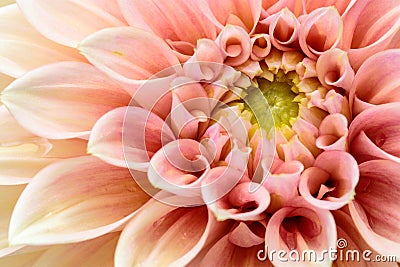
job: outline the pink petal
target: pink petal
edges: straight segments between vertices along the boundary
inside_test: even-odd
[[[341,39],[343,28],[343,23],[337,10],[333,7],[322,7],[311,12],[302,22],[300,27],[299,38],[300,46],[305,54],[312,59],[317,59],[319,55],[328,50],[337,46]]]
[[[125,23],[111,14],[116,7],[116,1],[103,1],[85,0],[77,2],[70,0],[64,1],[38,0],[23,0],[25,1],[17,0],[18,4],[27,19],[38,31],[49,39],[62,44],[73,47],[77,46],[79,42],[89,35],[101,29],[109,27],[123,26]],[[114,2],[112,5],[108,2]]]
[[[216,36],[216,28],[201,11],[199,5],[204,5],[204,3],[192,0],[178,0],[173,3],[163,0],[153,0],[147,1],[133,0],[119,0],[120,7],[126,19],[130,25],[150,31],[164,40],[181,41],[195,45],[198,39],[205,38],[214,40]],[[193,54],[193,50],[189,53],[183,53],[189,55]],[[178,49],[177,52],[184,52]]]
[[[372,159],[390,159],[399,162],[400,151],[399,142],[400,126],[399,122],[400,116],[400,103],[391,103],[389,104],[383,104],[368,109],[359,114],[352,122],[349,129],[349,135],[350,151],[356,158],[358,162],[363,162]]]
[[[150,33],[131,27],[118,27],[101,30],[89,36],[79,44],[79,49],[91,63],[115,79],[131,85],[137,85],[138,80],[146,80],[155,74],[169,67],[179,64],[179,60],[164,41]],[[174,69],[168,69],[165,74],[158,75],[157,78],[173,75]]]
[[[92,66],[86,63],[68,62],[61,62],[39,68],[32,71],[15,81],[3,91],[1,99],[14,117],[23,127],[36,134],[43,137],[57,139],[69,138],[87,135],[95,122],[99,118],[108,111],[116,107],[126,105],[130,99],[128,95],[113,82]],[[84,81],[81,77],[85,77]]]
[[[346,117],[340,113],[335,113],[327,116],[321,123],[319,130],[319,136],[316,141],[316,146],[322,149],[327,150],[337,150],[346,151],[347,149],[348,122]]]
[[[306,57],[300,62],[296,65],[296,71],[297,73],[301,79],[308,78],[317,77],[316,68],[316,62]]]
[[[249,36],[243,28],[236,26],[231,25],[227,25],[221,32],[217,38],[216,42],[226,57],[225,64],[232,66],[237,66],[242,64],[248,60],[251,54],[251,41]]]
[[[0,71],[13,77],[20,77],[28,71],[43,65],[60,61],[84,61],[84,58],[79,54],[77,50],[54,43],[40,35],[26,20],[16,5],[11,5],[0,10],[0,27],[2,31],[0,34]],[[29,51],[29,56],[26,55],[26,51]]]
[[[316,207],[323,209],[338,209],[342,207],[352,200],[355,193],[354,191],[359,179],[359,173],[357,163],[351,155],[345,152],[339,151],[328,151],[320,154],[315,161],[314,166],[305,170],[301,176],[299,186],[299,191],[306,201]]]
[[[91,133],[88,145],[88,152],[115,166],[125,167],[142,170],[147,168],[151,157],[161,148],[163,143],[167,143],[175,139],[172,132],[158,116],[146,110],[136,107],[120,107],[107,113],[98,120],[94,126]]]
[[[322,250],[332,249],[336,249],[336,228],[334,219],[329,211],[309,207],[302,202],[300,202],[281,209],[274,213],[267,225],[266,234],[266,245],[269,251],[274,250],[278,251],[281,250],[288,252],[295,249],[301,254],[303,250],[314,250],[319,256]],[[285,262],[279,261],[278,257],[273,257],[272,263],[281,266],[314,266],[329,265],[329,258],[327,257],[322,261],[314,262],[316,261],[297,262],[289,261]]]
[[[400,13],[400,9],[397,0],[392,0],[383,2],[376,0],[370,0],[368,1],[356,1],[354,5],[343,15],[344,27],[344,31],[342,46],[345,50],[348,50],[350,62],[353,68],[357,70],[364,61],[376,53],[385,50],[390,44],[392,39],[399,30],[400,26],[400,22],[398,19]]]
[[[118,244],[115,257],[115,267],[125,266],[146,265],[154,266],[167,265],[185,266],[197,255],[202,248],[215,238],[227,225],[224,223],[217,223],[210,213],[204,207],[194,208],[179,208],[166,205],[156,201],[152,201],[141,210],[129,223],[124,229]]]
[[[288,51],[295,50],[298,46],[298,37],[300,25],[297,19],[293,13],[288,9],[283,9],[278,13],[266,19],[271,21],[269,28],[269,34],[271,39],[271,43],[280,50],[284,51]]]
[[[362,64],[355,77],[355,79],[350,92],[350,102],[353,110],[353,114],[357,114],[369,107],[375,105],[400,101],[400,80],[399,78],[400,72],[397,67],[400,63],[400,51],[396,50],[386,50],[388,51],[381,52],[369,58]],[[379,72],[379,76],[375,74]]]
[[[244,1],[238,0],[224,0],[216,2],[211,0],[206,0],[215,17],[210,19],[215,19],[219,22],[215,23],[222,28],[222,26],[226,26],[228,24],[234,25],[241,26],[248,32],[253,32],[260,17],[262,5],[260,0],[248,0]]]
[[[354,77],[354,72],[348,60],[347,53],[337,48],[335,48],[322,53],[318,59],[316,67],[319,80],[326,88],[342,88],[348,92],[351,88]]]
[[[400,255],[400,230],[398,221],[400,220],[399,213],[397,211],[399,207],[400,196],[399,192],[400,186],[399,179],[393,179],[398,176],[400,169],[399,164],[389,160],[373,160],[360,164],[360,181],[356,189],[356,200],[349,204],[350,212],[356,226],[360,233],[368,244],[378,252],[387,255]]]
[[[81,157],[64,160],[50,165],[38,173],[25,189],[18,201],[14,209],[11,220],[9,234],[11,244],[30,244],[39,245],[82,241],[99,236],[114,230],[129,219],[134,211],[147,201],[148,197],[135,183],[128,170],[111,166],[93,157]]]
[[[219,221],[230,219],[245,221],[256,221],[264,218],[266,216],[263,213],[268,207],[270,203],[270,196],[267,190],[263,187],[255,183],[245,182],[237,185],[225,196],[213,203],[208,204],[208,208],[213,212]]]

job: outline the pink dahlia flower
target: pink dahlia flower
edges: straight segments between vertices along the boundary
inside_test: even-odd
[[[270,0],[19,0],[2,2],[0,10],[0,196],[0,266],[372,266],[397,266],[396,261],[400,261],[400,69],[400,4],[398,0],[381,1],[375,0]]]

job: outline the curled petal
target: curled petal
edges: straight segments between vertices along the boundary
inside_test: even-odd
[[[348,92],[350,91],[354,77],[354,72],[348,60],[347,53],[337,48],[335,48],[322,53],[318,60],[316,65],[319,82],[327,88],[342,88]]]
[[[199,1],[189,0],[178,0],[173,3],[163,0],[153,0],[147,1],[133,0],[119,0],[120,7],[126,19],[130,25],[150,31],[165,40],[178,41],[186,42],[195,45],[197,40],[203,38],[214,40],[216,36],[216,28],[201,11],[199,5],[206,4]],[[192,50],[189,55],[194,54]],[[178,48],[178,52],[181,52]]]
[[[226,57],[225,63],[232,66],[237,66],[242,64],[248,60],[251,54],[251,41],[249,36],[243,28],[236,26],[231,25],[227,25],[221,32],[216,40],[216,42]]]
[[[241,222],[239,224],[229,235],[229,241],[238,246],[243,247],[250,247],[258,245],[264,243],[265,227],[265,222],[261,221],[260,222],[256,221],[248,224]]]
[[[166,205],[156,201],[152,201],[141,210],[129,223],[124,229],[118,243],[115,258],[115,267],[142,265],[140,266],[163,266],[167,265],[184,266],[188,264],[199,252],[206,245],[220,234],[227,225],[223,223],[217,223],[210,213],[204,207],[192,208],[179,208]]]
[[[42,34],[48,38],[58,43],[73,47],[77,46],[79,42],[89,35],[101,29],[110,27],[123,26],[125,23],[111,14],[110,9],[113,6],[116,10],[116,0],[108,1],[100,1],[86,0],[77,2],[72,0],[62,1],[40,0],[39,1],[33,0],[24,1],[18,0],[17,2],[28,21]],[[111,5],[109,2],[115,2]]]
[[[341,39],[343,28],[343,23],[337,10],[333,7],[324,7],[315,10],[309,14],[307,16],[301,24],[299,35],[299,40],[300,46],[305,54],[312,59],[316,59],[324,52],[332,48],[335,48],[339,43]]]
[[[389,160],[373,160],[360,164],[360,181],[356,189],[356,199],[349,206],[350,213],[357,228],[367,243],[378,252],[387,255],[400,255],[400,229],[398,221],[400,220],[399,213],[393,212],[399,209],[400,193],[400,184],[399,179],[394,179],[398,174],[400,170],[400,164],[394,162]]]
[[[225,196],[213,203],[208,204],[209,209],[213,211],[218,220],[222,220],[231,219],[244,221],[259,220],[265,217],[263,213],[268,207],[270,203],[270,196],[267,190],[263,187],[251,182],[245,182],[237,185]]]
[[[93,128],[89,139],[88,152],[115,166],[126,167],[133,169],[146,169],[151,157],[160,149],[163,143],[167,143],[175,139],[172,132],[158,116],[146,110],[136,107],[121,107],[108,112],[97,121]]]
[[[289,253],[290,250],[297,250],[300,254],[305,250],[311,250],[315,251],[317,255],[322,255],[322,250],[332,249],[336,249],[336,237],[337,233],[334,219],[330,212],[326,210],[322,210],[307,206],[302,202],[300,202],[281,209],[274,213],[268,223],[265,236],[266,240],[266,245],[269,251],[272,250],[278,251],[283,250]],[[294,261],[281,262],[277,257],[273,257],[270,261],[278,266],[330,266],[329,257],[324,257],[323,261],[292,262]]]
[[[310,78],[317,77],[316,66],[316,62],[306,57],[300,62],[296,65],[296,71],[300,78],[302,79],[306,78]]]
[[[316,147],[326,150],[337,150],[346,151],[347,149],[348,124],[348,122],[345,116],[339,113],[335,113],[327,116],[321,123],[319,130],[319,136],[316,141]]]
[[[46,64],[54,63],[60,61],[84,61],[84,58],[79,54],[77,50],[55,43],[47,39],[37,32],[26,20],[16,5],[11,5],[0,10],[0,27],[2,31],[0,34],[0,72],[4,73],[13,77],[20,77],[28,71]],[[26,51],[29,51],[29,56],[26,55]]]
[[[295,160],[299,161],[303,164],[305,168],[307,168],[313,165],[315,159],[313,155],[308,149],[301,141],[300,143],[299,137],[296,135],[292,137],[292,139],[286,144],[281,144],[282,149],[284,153],[285,161],[290,161]]]
[[[175,139],[173,134],[164,121],[154,114],[141,108],[135,107],[121,107],[108,112],[97,121],[93,128],[89,139],[88,148],[88,152],[115,166],[128,167],[132,169],[141,170],[147,168],[151,157],[165,144]]]
[[[267,189],[271,196],[271,204],[268,209],[268,211],[274,211],[281,207],[290,201],[296,196],[298,195],[297,189],[301,173],[304,169],[303,164],[297,161],[291,161],[287,162],[282,162],[273,167],[269,173],[264,169],[265,174],[267,177],[262,185]],[[286,186],[282,186],[283,183]]]
[[[214,41],[207,39],[201,39],[197,41],[197,46],[195,54],[184,64],[183,69],[186,76],[192,78],[193,80],[200,81],[200,80],[213,81],[220,73],[222,69],[222,65],[225,58],[221,52],[219,48]]]
[[[174,88],[172,95],[172,107],[170,115],[165,119],[171,121],[171,127],[175,134],[181,138],[187,138],[196,139],[199,134],[201,123],[207,123],[211,112],[208,98],[205,91],[200,83],[196,83],[186,78],[178,78],[171,83]]]
[[[128,104],[129,96],[113,82],[91,65],[85,63],[71,62],[61,62],[44,66],[34,70],[16,80],[3,91],[1,96],[1,100],[10,111],[17,121],[25,128],[39,136],[55,139],[60,139],[86,136],[89,132],[96,121],[105,113],[114,108]],[[86,79],[81,79],[83,75]]]
[[[128,220],[133,212],[148,200],[148,196],[135,183],[128,170],[109,165],[94,157],[88,156],[68,159],[52,164],[39,172],[29,184],[19,198],[11,217],[9,234],[10,244],[25,244],[42,245],[82,241],[105,234],[115,229]]]
[[[390,159],[400,163],[400,147],[398,141],[400,137],[400,125],[399,121],[400,117],[400,103],[388,103],[369,108],[358,115],[352,122],[349,129],[349,136],[350,150],[359,163],[372,159]]]
[[[251,43],[252,47],[251,58],[254,61],[259,61],[266,57],[269,53],[271,49],[271,43],[269,35],[265,34],[258,34],[251,37]]]
[[[207,173],[207,169],[210,167],[210,163],[213,159],[212,151],[208,151],[207,148],[197,141],[190,139],[179,139],[164,146],[151,158],[148,174],[149,180],[154,186],[179,195],[186,196],[200,196],[200,191],[199,186],[201,181]]]
[[[386,50],[388,51],[381,52],[367,59],[361,66],[357,72],[355,79],[350,92],[350,102],[352,109],[354,115],[358,114],[365,109],[375,105],[400,101],[400,71],[397,67],[400,63],[400,50]]]
[[[295,50],[298,46],[298,37],[300,24],[294,14],[288,9],[284,8],[279,13],[268,19],[272,19],[271,25],[269,27],[269,34],[271,39],[271,43],[277,48],[283,51],[288,51]]]
[[[315,161],[314,166],[307,169],[303,172],[300,179],[299,188],[300,194],[311,204],[319,208],[326,209],[338,209],[345,205],[353,199],[354,195],[354,191],[359,179],[359,173],[357,163],[353,157],[348,153],[340,151],[328,151],[320,154]]]
[[[392,38],[399,32],[400,26],[400,7],[396,0],[385,1],[384,3],[378,0],[369,0],[367,1],[356,1],[347,12],[343,15],[344,27],[344,31],[342,46],[344,50],[348,51],[350,62],[354,69],[357,70],[365,60],[373,55],[390,47],[392,41],[397,42]]]
[[[134,85],[140,81],[148,79],[153,75],[170,67],[179,64],[179,60],[173,52],[163,40],[152,34],[132,27],[118,27],[101,30],[89,36],[79,44],[79,49],[86,58],[94,65],[113,78],[127,84]],[[174,74],[177,69],[167,69],[163,74],[158,74],[157,78],[165,77]]]

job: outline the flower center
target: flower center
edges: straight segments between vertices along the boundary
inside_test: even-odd
[[[280,70],[272,79],[267,79],[261,76],[258,76],[253,79],[253,87],[246,91],[247,95],[245,99],[245,109],[250,111],[253,115],[252,121],[253,125],[256,124],[262,128],[269,130],[273,127],[276,129],[280,129],[286,126],[291,128],[299,114],[299,105],[300,99],[304,97],[302,93],[296,93],[298,90],[291,76],[297,76],[290,72],[290,75],[286,75]]]
[[[276,75],[274,81],[270,81],[266,79],[262,78],[256,78],[258,86],[267,102],[271,110],[274,119],[274,123],[276,128],[280,128],[285,125],[291,126],[291,120],[297,118],[299,111],[299,107],[298,102],[295,101],[297,94],[292,91],[293,83],[285,76],[280,76]]]

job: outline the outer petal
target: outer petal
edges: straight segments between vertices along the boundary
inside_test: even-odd
[[[338,241],[341,247],[338,250],[339,255],[350,255],[351,251],[358,251],[367,255],[369,250],[371,254],[367,256],[370,260],[362,258],[361,254],[359,262],[356,255],[353,261],[348,261],[342,257],[342,261],[340,258],[332,264],[335,267],[343,267],[341,266],[352,267],[395,267],[399,266],[394,262],[392,263],[386,262],[379,262],[375,261],[377,254],[365,241],[352,220],[351,216],[344,212],[339,210],[333,212],[337,228],[338,236]],[[345,242],[341,243],[344,238]]]
[[[324,7],[315,10],[309,14],[307,16],[301,24],[299,38],[300,46],[305,54],[312,59],[316,59],[321,53],[337,46],[341,39],[343,28],[343,23],[340,16],[334,7]]]
[[[2,30],[0,34],[0,71],[6,74],[14,77],[18,77],[30,70],[43,65],[60,61],[84,61],[84,58],[79,54],[77,50],[54,43],[40,35],[25,19],[16,5],[11,5],[0,10],[0,27]],[[29,50],[29,56],[25,53]]]
[[[296,249],[300,254],[304,250],[314,250],[319,256],[323,250],[336,248],[336,228],[334,219],[330,212],[309,207],[300,202],[281,209],[274,213],[268,223],[266,231],[266,244],[269,250],[283,250],[287,252],[291,250]],[[324,261],[297,262],[289,261],[285,262],[281,261],[276,257],[272,257],[271,262],[276,266],[330,266],[329,258],[325,257]]]
[[[40,32],[48,38],[58,43],[73,47],[77,46],[79,42],[92,33],[104,28],[110,27],[123,26],[124,22],[112,15],[113,11],[116,7],[116,0],[104,1],[85,0],[81,1],[68,0],[64,1],[42,0],[18,0],[17,2],[28,21]]]
[[[87,38],[79,45],[79,49],[91,63],[115,79],[128,84],[137,84],[138,80],[146,80],[153,75],[170,67],[179,64],[179,60],[165,42],[152,34],[136,28],[130,27],[116,27],[102,30],[91,35]],[[170,75],[174,73],[174,69],[169,69],[165,75],[161,74],[157,75],[158,78]]]
[[[219,26],[230,24],[234,25],[241,26],[248,32],[253,32],[255,28],[260,17],[262,6],[262,0],[247,0],[243,1],[239,0],[224,0],[216,2],[211,0],[206,0],[215,17],[209,17]]]
[[[199,7],[205,4],[194,0],[177,0],[173,2],[162,0],[152,0],[148,1],[134,0],[119,0],[120,7],[123,12],[126,19],[129,23],[132,26],[148,30],[165,40],[189,42],[188,43],[195,45],[197,40],[202,38],[215,39],[216,35],[216,27],[208,20]]]
[[[350,150],[359,163],[372,159],[390,159],[400,163],[400,147],[398,141],[400,137],[400,103],[392,103],[388,104],[383,104],[368,109],[359,114],[352,122],[349,129],[349,136]]]
[[[390,47],[392,40],[396,43],[396,39],[392,38],[399,32],[400,26],[400,7],[397,0],[384,1],[384,3],[378,0],[369,0],[365,1],[356,1],[347,12],[343,15],[344,27],[344,31],[342,46],[344,50],[348,50],[350,61],[354,69],[358,69],[363,62],[374,54]]]
[[[393,102],[400,102],[400,70],[396,66],[400,66],[400,51],[398,50],[388,50],[377,54],[369,58],[362,64],[355,77],[355,79],[350,92],[350,104],[352,108],[353,114],[357,114],[369,107],[376,105]]]
[[[8,236],[8,232],[11,215],[18,198],[25,187],[25,185],[0,185],[0,193],[1,197],[0,214],[0,258],[13,252],[23,247],[19,245],[13,246],[9,244]]]
[[[77,243],[53,246],[48,249],[36,260],[31,263],[33,263],[32,267],[50,266],[56,263],[60,267],[78,266],[87,267],[100,266],[109,267],[113,266],[114,253],[120,233],[112,233],[99,237],[95,239]]]
[[[146,169],[151,157],[162,145],[167,143],[175,138],[172,132],[164,122],[164,121],[154,114],[141,108],[135,107],[121,107],[108,112],[97,121],[92,130],[88,145],[88,152],[115,166],[126,167],[134,169]]]
[[[355,159],[348,153],[340,151],[328,151],[320,154],[315,161],[314,166],[305,170],[302,174],[300,179],[299,188],[300,193],[308,203],[319,208],[326,209],[338,209],[342,207],[353,199],[355,192],[355,188],[358,182],[359,174],[357,163]]]
[[[38,173],[24,191],[17,203],[12,216],[10,224],[9,236],[11,244],[33,244],[38,245],[73,242],[86,240],[112,231],[126,221],[131,213],[141,206],[149,197],[138,187],[127,170],[111,166],[93,157],[79,157],[52,164]]]
[[[356,226],[360,233],[370,246],[380,253],[388,255],[389,254],[400,255],[400,226],[398,222],[400,219],[400,215],[398,212],[400,200],[400,181],[397,176],[400,170],[400,164],[394,162],[389,160],[373,160],[360,164],[360,181],[356,189],[356,199],[349,206],[350,212]]]
[[[129,96],[113,82],[92,66],[85,63],[62,62],[49,65],[33,70],[28,74],[12,83],[2,92],[1,99],[19,123],[28,130],[40,136],[56,139],[70,138],[87,135],[94,123],[101,115],[114,108],[120,106],[127,105],[129,100]]]
[[[229,239],[230,235],[227,234],[215,243],[209,250],[202,260],[199,266],[204,267],[234,266],[261,266],[272,267],[273,265],[268,261],[264,263],[260,261],[257,257],[258,253],[263,250],[263,245],[254,246],[247,248],[241,247],[231,243]]]
[[[217,223],[210,213],[204,207],[194,208],[178,208],[169,206],[156,201],[152,201],[139,212],[124,229],[117,247],[115,258],[115,267],[128,266],[134,266],[138,265],[143,266],[183,266],[189,263],[199,252],[199,251],[211,241],[219,237],[221,232],[227,225],[224,223]]]

